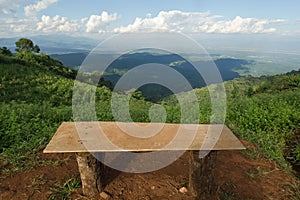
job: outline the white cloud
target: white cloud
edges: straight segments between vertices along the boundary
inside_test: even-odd
[[[76,22],[78,21],[69,21],[66,17],[62,17],[58,15],[57,15],[52,18],[49,16],[43,15],[41,18],[41,22],[40,20],[37,24],[37,31],[41,31],[45,33],[58,32],[71,32],[78,31],[80,27],[80,25]]]
[[[185,12],[177,10],[166,11],[162,11],[155,15],[150,13],[146,14],[144,18],[135,18],[132,24],[124,25],[119,27],[113,26],[113,22],[119,20],[120,16],[116,13],[111,13],[104,11],[98,15],[94,15],[86,16],[80,19],[69,19],[60,15],[52,16],[44,15],[38,19],[36,13],[59,1],[60,0],[40,0],[36,3],[24,7],[25,14],[29,16],[22,19],[18,18],[18,13],[14,13],[23,0],[16,0],[15,2],[8,3],[8,1],[0,0],[0,13],[6,14],[7,18],[0,19],[0,36],[8,36],[24,34],[54,33],[61,32],[76,32],[78,33],[92,35],[92,33],[115,32],[135,32],[144,30],[153,32],[157,31],[195,33],[248,33],[271,33],[277,31],[278,33],[282,33],[283,27],[290,23],[283,19],[265,19],[245,18],[237,16],[232,19],[225,19],[224,17],[217,15],[213,15],[208,12]],[[293,23],[297,24],[300,20]]]
[[[206,32],[211,33],[267,33],[276,31],[276,29],[274,28],[265,28],[266,25],[270,24],[270,21],[266,20],[260,20],[252,18],[243,18],[239,16],[238,16],[234,18],[236,19],[230,20],[226,20],[228,21],[223,20],[215,22],[206,28]]]
[[[36,14],[36,13],[48,8],[50,5],[55,3],[59,1],[60,0],[42,0],[36,3],[37,4],[32,4],[24,7],[24,9],[25,15],[28,17],[37,15]]]
[[[91,15],[90,17],[86,17],[78,20],[69,20],[65,17],[62,17],[58,15],[52,17],[44,15],[42,16],[40,21],[37,23],[37,27],[36,29],[37,31],[41,31],[45,33],[66,32],[74,32],[78,31],[93,32],[101,33],[106,31],[105,29],[108,24],[116,20],[117,20],[118,17],[116,13],[110,14],[105,11],[103,11],[101,15]]]
[[[100,14],[102,15],[91,15],[88,20],[86,24],[86,32],[104,32],[106,28],[107,25],[112,22],[117,20],[118,19],[118,15],[115,13],[109,14],[108,12],[104,11]],[[82,20],[84,20],[83,18]]]
[[[28,25],[26,24],[16,24],[18,25],[14,24],[12,24],[11,23],[10,28],[11,31],[21,33],[27,30],[28,29]]]
[[[147,18],[151,18],[152,16],[152,14],[151,13],[147,13],[146,16]]]
[[[33,27],[34,27],[34,22],[31,21],[33,20],[26,19],[8,18],[0,18],[0,36],[13,36],[21,34],[23,35],[27,35],[32,33],[35,31]]]
[[[86,17],[84,18],[83,18],[79,21],[82,23],[87,23],[85,22],[89,19]]]
[[[4,14],[5,15],[13,15],[15,16],[17,12],[16,9],[21,5],[19,5],[22,0],[9,1],[5,0],[0,0],[0,13]]]
[[[222,16],[216,15],[212,15],[208,12],[184,12],[176,10],[172,11],[161,11],[158,15],[154,17],[150,17],[149,15],[145,18],[136,18],[134,22],[126,26],[122,26],[113,30],[116,32],[133,32],[140,31],[144,29],[148,31],[165,31],[194,32],[217,33],[267,33],[274,32],[277,30],[273,27],[267,27],[276,23],[283,23],[285,20],[270,20],[250,18],[244,18],[237,16],[232,20],[224,20]]]
[[[139,31],[146,28],[149,31],[183,31],[183,29],[192,28],[189,26],[194,26],[208,20],[212,17],[208,17],[209,13],[207,12],[202,13],[200,12],[183,12],[176,10],[172,10],[174,11],[162,11],[156,16],[151,18],[148,14],[147,18],[141,19],[143,18],[136,18],[133,24],[131,24],[127,26],[122,26],[113,30],[116,32],[132,32]]]
[[[284,19],[275,19],[277,20],[272,20],[269,22],[276,23],[286,23],[288,21]]]
[[[2,11],[3,14],[8,15],[12,14],[16,14],[16,10],[15,10],[11,8],[3,8]]]

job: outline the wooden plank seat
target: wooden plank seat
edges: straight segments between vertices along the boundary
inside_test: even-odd
[[[197,197],[204,197],[213,191],[212,187],[209,183],[213,184],[212,176],[210,176],[217,150],[241,150],[245,148],[226,125],[218,124],[179,124],[145,123],[107,122],[63,122],[58,129],[44,150],[44,153],[76,153],[77,160],[82,183],[83,193],[89,197],[98,197],[103,189],[101,181],[101,176],[104,165],[94,156],[98,153],[134,152],[165,151],[189,151],[189,160],[190,164],[189,173],[189,186],[192,193]],[[201,152],[210,152],[204,158],[200,156]],[[155,134],[149,134],[153,129]]]

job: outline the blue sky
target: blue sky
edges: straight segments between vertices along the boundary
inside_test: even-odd
[[[300,1],[296,0],[285,1],[281,0],[238,0],[150,0],[146,1],[138,0],[18,0],[12,1],[4,0],[0,0],[0,37],[25,36],[45,34],[61,34],[87,36],[96,37],[102,34],[108,33],[131,32],[137,32],[145,28],[151,31],[168,31],[198,34],[225,34],[260,35],[262,34],[270,36],[279,35],[299,37],[300,33],[300,16],[299,11],[300,5]]]
[[[61,0],[52,5],[46,10],[42,12],[51,15],[59,15],[71,18],[79,18],[88,16],[92,14],[99,14],[104,10],[110,12],[114,12],[119,13],[126,19],[132,20],[136,17],[144,17],[148,13],[157,14],[163,10],[180,10],[190,12],[203,12],[210,11],[214,14],[222,15],[231,18],[237,15],[244,17],[265,18],[272,18],[299,19],[299,10],[300,2],[296,0],[285,1],[279,0],[255,0],[251,1],[241,0],[240,1],[234,0],[188,0],[184,1],[180,0],[151,0],[147,1],[137,0],[94,0],[90,0],[86,1],[82,0]]]

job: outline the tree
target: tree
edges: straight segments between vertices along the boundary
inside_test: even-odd
[[[34,43],[29,39],[25,38],[21,38],[16,42],[15,43],[15,44],[17,48],[15,50],[18,52],[30,52],[39,53],[40,49],[38,45],[34,45]]]
[[[13,55],[10,50],[6,47],[2,47],[1,49],[0,47],[0,54],[2,54],[8,56],[12,56]]]

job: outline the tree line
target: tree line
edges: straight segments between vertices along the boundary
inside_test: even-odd
[[[15,49],[17,53],[39,53],[40,51],[40,47],[32,42],[32,40],[25,38],[20,38],[19,40],[15,42],[16,48],[17,49]],[[7,47],[4,47],[0,48],[0,54],[2,54],[8,56],[12,56],[13,54]]]

